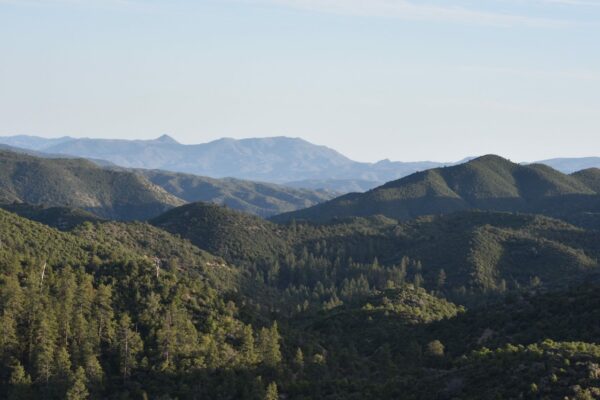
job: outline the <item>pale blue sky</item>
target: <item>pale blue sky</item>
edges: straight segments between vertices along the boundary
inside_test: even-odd
[[[33,134],[50,137],[63,135],[117,138],[151,138],[167,133],[184,143],[201,143],[221,137],[293,136],[330,146],[357,160],[455,160],[467,156],[493,152],[520,161],[562,156],[600,156],[600,0],[497,0],[491,1],[309,0],[0,0],[0,135]]]

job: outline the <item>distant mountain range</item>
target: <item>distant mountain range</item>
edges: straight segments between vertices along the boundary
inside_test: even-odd
[[[460,165],[423,171],[398,180],[392,181],[365,193],[351,193],[310,208],[277,216],[276,221],[302,220],[323,221],[343,217],[362,217],[380,214],[395,219],[406,220],[428,214],[446,214],[458,211],[479,209],[483,210],[525,212],[580,219],[582,213],[600,213],[600,169],[588,169],[568,176],[543,164],[520,165],[494,155],[481,157]]]
[[[0,138],[0,144],[24,149],[35,155],[66,156],[87,158],[101,165],[116,165],[128,168],[157,169],[198,175],[216,178],[233,178],[282,184],[297,188],[330,190],[340,193],[365,191],[416,172],[438,167],[460,164],[473,158],[469,158],[456,162],[396,162],[385,160],[374,163],[356,162],[328,147],[316,145],[298,138],[279,137],[244,139],[240,140],[225,138],[202,144],[188,145],[179,143],[167,134],[153,140],[125,140],[63,137],[51,139],[33,136],[19,135]],[[600,157],[582,158],[559,158],[539,161],[564,173],[570,173],[580,170],[600,166]]]
[[[227,177],[284,184],[292,181],[292,186],[313,189],[328,189],[340,192],[369,189],[391,180],[419,171],[455,163],[425,162],[394,162],[386,160],[375,163],[356,162],[327,147],[315,145],[299,138],[278,137],[237,140],[226,138],[203,144],[191,145],[180,144],[168,135],[164,135],[154,140],[117,140],[62,137],[53,139],[22,135],[0,138],[0,143],[7,145],[50,154],[59,154],[108,161],[122,167],[166,170],[219,178]]]
[[[583,157],[581,158],[557,158],[538,161],[537,163],[544,164],[565,173],[571,173],[582,170],[592,168],[600,168],[600,157]]]

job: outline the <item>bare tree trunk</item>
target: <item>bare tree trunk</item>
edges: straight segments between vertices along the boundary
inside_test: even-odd
[[[44,262],[42,269],[40,284],[40,289],[42,288],[43,282],[45,276],[45,272],[47,264],[47,262]]]

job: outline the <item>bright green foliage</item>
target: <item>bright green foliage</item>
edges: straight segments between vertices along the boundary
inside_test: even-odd
[[[278,400],[279,398],[277,386],[275,382],[271,382],[267,387],[266,392],[264,399],[265,400]]]
[[[273,368],[277,367],[282,360],[282,357],[280,349],[280,336],[278,329],[277,322],[274,322],[270,328],[262,328],[259,335],[259,351],[261,355],[262,362],[267,366]]]
[[[444,346],[439,340],[435,340],[428,343],[426,349],[426,354],[432,357],[443,357],[444,355]]]

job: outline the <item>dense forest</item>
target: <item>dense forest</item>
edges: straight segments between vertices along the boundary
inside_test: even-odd
[[[505,213],[471,212],[399,223],[386,218],[350,219],[319,225],[294,223],[280,225],[222,208],[198,203],[173,210],[149,223],[88,220],[62,231],[51,226],[57,221],[47,216],[43,224],[0,210],[0,305],[2,312],[0,339],[0,398],[92,399],[109,398],[213,399],[516,398],[595,398],[600,386],[600,349],[594,344],[600,332],[596,281],[598,233],[545,217]],[[58,221],[68,219],[73,213],[62,213]]]
[[[381,215],[353,216],[317,222],[293,220],[278,223],[216,205],[195,202],[171,209],[148,221],[126,222],[112,220],[67,206],[48,207],[5,203],[0,211],[0,399],[332,399],[590,399],[600,397],[600,233],[583,213],[580,220],[509,211],[470,209],[400,220]],[[595,173],[585,172],[574,185],[594,186]]]

